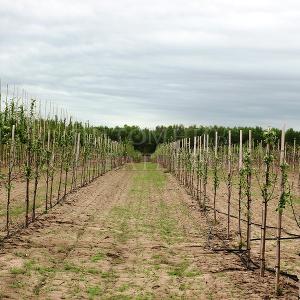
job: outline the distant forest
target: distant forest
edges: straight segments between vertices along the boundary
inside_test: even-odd
[[[245,142],[248,138],[248,131],[252,129],[252,136],[255,142],[258,143],[263,139],[263,135],[264,129],[261,127],[238,127],[210,126],[195,126],[197,125],[189,126],[178,125],[166,126],[158,126],[154,129],[141,128],[137,126],[131,126],[125,125],[122,127],[109,127],[103,126],[97,127],[97,129],[107,134],[112,140],[121,141],[125,141],[133,144],[134,148],[144,154],[154,152],[158,144],[169,141],[173,141],[184,138],[192,138],[195,136],[199,136],[203,134],[209,134],[212,143],[216,130],[218,133],[220,144],[226,144],[228,139],[228,131],[231,130],[233,144],[239,142],[239,131],[243,129],[243,139]],[[292,145],[296,139],[297,146],[300,144],[300,131],[296,131],[291,128],[286,130],[286,142],[291,145]],[[279,139],[281,130],[279,129],[275,129]]]

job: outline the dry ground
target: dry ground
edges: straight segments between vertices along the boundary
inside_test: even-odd
[[[14,174],[12,183],[10,209],[10,231],[14,231],[21,227],[23,227],[25,222],[25,206],[26,184],[26,180],[23,174],[19,172]],[[6,224],[6,217],[7,195],[6,181],[0,180],[0,240],[7,235]],[[43,171],[40,176],[38,186],[36,198],[36,215],[42,214],[45,210],[46,180],[46,175]],[[58,200],[58,192],[60,176],[59,171],[56,171],[53,178],[52,204],[54,205]],[[29,210],[29,217],[31,220],[32,214],[32,205],[34,190],[34,178],[31,178],[29,192],[30,197]],[[63,172],[61,184],[60,197],[61,199],[64,193],[65,173]],[[72,180],[72,175],[70,171],[67,180],[67,193],[70,189]],[[80,183],[81,170],[78,167],[77,174],[77,187]],[[49,178],[48,197],[48,206],[50,206],[50,180]]]
[[[283,240],[281,245],[282,251],[282,270],[292,274],[296,274],[300,277],[300,239]],[[277,218],[277,213],[276,209],[278,204],[279,194],[279,189],[277,188],[272,199],[268,204],[268,210],[267,225],[271,227],[267,229],[267,238],[276,238]],[[262,198],[258,183],[255,177],[252,183],[252,219],[254,223],[261,224],[262,220]],[[284,230],[281,235],[284,237],[291,237],[286,232],[300,236],[300,230],[296,222],[290,205],[288,203],[283,213],[283,220],[282,225]],[[224,181],[223,177],[217,194],[216,208],[221,212],[227,212],[228,198],[228,191],[225,180]],[[259,259],[260,245],[261,230],[260,226],[252,225],[252,238],[255,238],[259,240],[252,241],[252,250],[253,256],[258,263]],[[276,251],[276,240],[270,240],[266,242],[266,262],[269,267],[275,267]],[[238,217],[238,188],[237,175],[234,181],[234,185],[232,190],[231,207],[231,214]],[[238,223],[237,219],[231,218],[232,245],[238,246],[239,242],[239,238],[237,233]],[[294,207],[296,216],[300,217],[300,195],[298,189],[294,189],[295,198]],[[208,195],[210,205],[212,205],[213,194],[212,179],[209,180]],[[245,221],[247,219],[246,212],[246,202],[245,195],[242,200],[242,217]],[[218,221],[222,224],[227,224],[227,215],[223,214],[218,214]],[[242,232],[244,244],[246,239],[246,222],[242,222]]]
[[[233,254],[215,253],[208,246],[209,229],[205,216],[199,212],[197,205],[171,175],[163,172],[154,163],[126,165],[117,171],[112,171],[71,195],[60,205],[54,208],[21,234],[6,241],[0,248],[0,299],[7,299],[233,299],[274,299],[273,288],[274,277],[270,274],[263,280],[259,279],[257,273],[245,270],[238,257]],[[283,280],[284,292],[283,299],[297,299],[297,292],[290,282]]]

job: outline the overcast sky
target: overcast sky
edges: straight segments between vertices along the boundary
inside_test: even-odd
[[[160,124],[239,125],[281,126],[286,122],[288,127],[300,128],[300,0],[254,0],[248,1],[218,0],[79,0],[0,0],[0,76],[3,82],[16,85],[43,100],[51,100],[61,107],[65,107],[80,120],[89,120],[94,124],[116,125],[131,124],[150,127]]]

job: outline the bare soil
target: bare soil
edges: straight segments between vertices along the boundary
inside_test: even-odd
[[[268,273],[263,280],[259,279],[258,272],[246,270],[239,257],[231,253],[211,251],[212,246],[218,245],[218,238],[212,235],[207,215],[200,212],[197,204],[176,181],[174,177],[150,163],[144,164],[130,164],[118,170],[109,172],[89,185],[70,195],[63,202],[19,234],[5,241],[0,250],[0,299],[230,299],[277,299],[274,295],[274,275]],[[283,294],[280,299],[297,299],[297,290],[294,283],[282,278]],[[219,224],[217,230],[223,230]]]
[[[252,238],[258,240],[252,241],[251,249],[253,258],[259,263],[261,229],[259,225],[262,221],[262,198],[257,179],[255,178],[252,185],[252,222],[255,223],[252,227]],[[283,271],[300,276],[300,239],[282,240],[281,244],[282,252],[282,263],[281,267]],[[276,209],[278,204],[279,194],[279,189],[277,188],[272,199],[269,201],[268,206],[267,229],[267,238],[276,238],[277,218],[277,213]],[[300,228],[298,227],[293,214],[291,206],[288,203],[283,213],[283,218],[282,225],[283,229],[282,236],[286,238],[293,237],[287,233],[289,233],[300,236]],[[216,207],[219,212],[227,213],[228,197],[228,190],[224,180],[223,180],[218,190],[217,196]],[[266,243],[266,263],[268,267],[274,268],[276,255],[276,240],[268,240]],[[231,205],[231,215],[238,216],[238,187],[236,182],[232,190]],[[238,222],[237,218],[230,218],[232,239],[231,244],[236,247],[239,242],[239,237],[237,233],[238,227]],[[220,224],[227,224],[227,215],[221,213],[217,213],[217,218]],[[242,200],[242,218],[246,221],[246,200],[244,196]],[[210,183],[208,190],[208,201],[210,205],[212,205],[213,193],[213,188]],[[298,218],[300,215],[300,201],[298,200],[294,204],[295,213]],[[242,232],[244,244],[246,237],[246,222],[242,222]],[[295,195],[299,197],[299,191],[294,191]]]

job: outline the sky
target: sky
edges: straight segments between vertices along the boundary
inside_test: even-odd
[[[13,0],[0,0],[0,77],[3,85],[8,84],[20,91],[24,89],[32,96],[67,110],[79,120],[89,120],[91,124],[112,126],[127,124],[151,128],[157,125],[182,124],[240,126],[268,126],[281,127],[285,124],[296,129],[300,129],[299,113],[300,109],[300,0],[254,0],[250,1],[232,0],[85,0]]]

